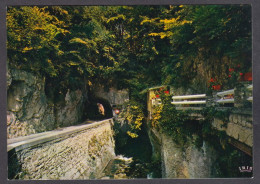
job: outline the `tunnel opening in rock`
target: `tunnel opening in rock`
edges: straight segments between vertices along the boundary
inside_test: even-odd
[[[111,118],[113,117],[113,114],[111,105],[109,101],[103,98],[97,97],[90,97],[89,99],[89,103],[87,103],[85,108],[86,110],[85,116],[87,119],[94,120],[99,120]]]

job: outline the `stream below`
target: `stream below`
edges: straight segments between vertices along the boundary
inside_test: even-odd
[[[102,179],[125,179],[144,178],[148,179],[153,178],[161,178],[161,161],[154,161],[152,158],[152,147],[147,133],[145,128],[143,128],[139,133],[137,138],[126,137],[122,138],[120,135],[115,137],[116,153],[116,158],[110,161],[107,166],[104,170]],[[124,143],[122,145],[122,139]]]

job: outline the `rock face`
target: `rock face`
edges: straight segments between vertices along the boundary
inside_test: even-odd
[[[74,133],[74,134],[47,142],[39,144],[35,146],[23,149],[14,153],[9,152],[9,158],[8,167],[10,171],[17,171],[14,173],[9,173],[9,179],[34,179],[38,180],[53,179],[94,179],[102,177],[102,172],[109,162],[110,160],[114,159],[115,155],[114,148],[115,150],[115,145],[113,137],[112,120],[105,120],[97,126],[94,125],[87,129],[79,132]]]
[[[208,142],[203,142],[203,146],[200,150],[197,148],[190,142],[186,143],[185,148],[182,147],[173,142],[172,138],[171,138],[163,134],[162,139],[162,146],[163,174],[163,178],[209,178],[213,176],[212,170],[215,159],[214,150],[206,143]]]
[[[81,121],[82,121],[82,117],[84,116],[84,106],[85,100],[84,95],[84,91],[79,90],[73,91],[68,90],[65,97],[65,104],[56,104],[55,106],[56,110],[55,111],[56,121],[58,125],[63,127],[65,126],[69,126]]]
[[[29,135],[35,133],[42,132],[54,129],[61,126],[67,126],[72,125],[81,120],[83,113],[83,109],[84,99],[83,94],[84,92],[79,90],[75,91],[68,91],[65,98],[65,103],[61,104],[55,104],[52,102],[48,101],[45,92],[45,79],[41,77],[25,71],[13,69],[8,71],[7,76],[7,87],[8,91],[7,96],[7,132],[8,138],[12,138],[16,137]]]
[[[96,97],[103,98],[109,101],[110,103],[111,104],[120,105],[129,100],[129,94],[127,90],[118,90],[114,88],[109,88],[107,92],[106,90],[105,92],[104,87],[100,86],[96,86],[94,87],[95,95]]]
[[[150,130],[149,136],[153,146],[154,153],[154,157],[160,157],[162,162],[162,177],[165,178],[210,178],[214,177],[213,169],[214,167],[214,162],[216,158],[215,151],[207,142],[203,142],[203,146],[200,149],[190,142],[193,140],[189,140],[185,145],[178,145],[174,142],[172,138],[162,133],[160,133],[155,130]]]

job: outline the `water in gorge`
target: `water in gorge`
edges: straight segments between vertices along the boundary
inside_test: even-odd
[[[146,130],[147,129],[143,128],[139,133],[137,138],[126,137],[122,138],[120,135],[115,137],[115,142],[116,146],[115,150],[117,155],[115,159],[111,160],[105,169],[103,175],[102,179],[123,179],[146,178],[161,178],[161,161],[154,161],[152,158],[152,147]],[[125,142],[122,144],[122,140]]]

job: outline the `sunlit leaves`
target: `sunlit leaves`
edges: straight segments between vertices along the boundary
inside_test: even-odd
[[[107,23],[111,22],[109,21],[114,21],[120,19],[124,20],[127,18],[122,14],[120,14],[114,17],[109,18],[107,19]]]
[[[106,85],[116,85],[132,89],[131,96],[140,100],[138,93],[146,87],[163,83],[173,85],[190,85],[196,81],[206,81],[208,77],[219,76],[219,80],[224,84],[225,74],[229,64],[239,64],[247,70],[251,68],[251,34],[250,7],[245,5],[225,5],[184,5],[172,6],[80,6],[74,7],[70,6],[64,7],[59,6],[33,7],[26,6],[9,8],[7,13],[8,43],[8,55],[9,61],[29,70],[35,71],[58,81],[65,80],[68,76],[74,79],[83,78],[93,83],[97,82]],[[64,87],[68,82],[63,81]]]
[[[17,50],[24,52],[29,51],[33,49],[40,49],[49,45],[53,46],[57,46],[55,41],[55,37],[59,34],[64,34],[68,33],[68,30],[64,29],[65,23],[59,20],[54,16],[49,13],[45,8],[23,6],[18,8],[16,7],[10,7],[7,12],[7,23],[8,43],[7,45],[8,49],[12,49]]]
[[[120,116],[125,117],[127,121],[130,128],[129,132],[128,130],[127,133],[128,135],[133,138],[137,138],[138,136],[138,132],[139,130],[140,132],[143,121],[145,117],[143,111],[142,105],[137,102],[133,100],[131,100],[126,104],[126,109],[124,109],[123,113],[122,111]]]

